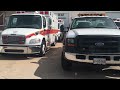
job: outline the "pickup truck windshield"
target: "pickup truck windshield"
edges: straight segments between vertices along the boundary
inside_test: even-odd
[[[80,17],[82,18],[77,18],[73,20],[71,27],[71,29],[85,28],[103,28],[116,29],[117,27],[115,23],[114,24],[113,20],[107,17]]]
[[[37,15],[14,15],[10,17],[7,28],[32,28],[41,29],[42,27],[42,23],[41,16]]]

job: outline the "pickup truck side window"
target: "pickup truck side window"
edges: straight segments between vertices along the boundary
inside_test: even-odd
[[[49,25],[52,25],[52,21],[50,17],[49,20]]]

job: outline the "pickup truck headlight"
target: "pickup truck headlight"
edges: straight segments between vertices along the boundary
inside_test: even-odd
[[[74,38],[67,38],[66,41],[67,46],[75,46],[75,42]]]
[[[33,44],[40,43],[40,39],[31,39],[29,43],[29,44]]]

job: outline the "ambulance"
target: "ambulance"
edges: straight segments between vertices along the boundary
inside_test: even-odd
[[[61,33],[60,32],[59,23],[58,16],[54,13],[51,11],[40,11],[40,14],[45,15],[45,16],[47,19],[48,23],[52,24],[50,26],[51,30],[52,28],[52,33],[54,34],[50,34],[50,38],[53,38],[54,36],[52,35],[55,35],[55,37],[56,42],[59,41],[60,35]]]
[[[30,55],[41,56],[45,55],[47,50],[50,49],[51,46],[55,46],[57,35],[56,37],[56,32],[57,34],[59,30],[58,27],[58,22],[57,18],[54,14],[53,12],[49,11],[18,11],[20,12],[16,12],[16,14],[12,14],[9,19],[9,21],[7,27],[1,34],[1,38],[2,44],[0,46],[0,53],[3,54],[17,54]]]

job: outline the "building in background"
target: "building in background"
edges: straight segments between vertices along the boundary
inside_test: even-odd
[[[16,13],[16,11],[0,11],[0,31],[4,30],[5,26],[6,26],[9,19],[9,16],[14,13]]]
[[[79,13],[90,13],[88,12],[93,13],[99,13],[97,12],[102,13],[107,13],[105,14],[113,19],[120,18],[120,11],[52,11],[56,14],[57,14],[59,19],[63,19],[64,20],[64,24],[66,28],[70,26],[72,19],[72,18],[77,17]],[[5,25],[6,26],[9,19],[9,16],[14,13],[16,13],[16,11],[0,11],[0,31],[4,30]]]
[[[108,16],[113,19],[120,18],[120,11],[52,11],[57,14],[59,19],[63,19],[65,23],[65,27],[69,27],[70,23],[71,25],[72,18],[77,17],[79,13],[105,13],[106,15],[107,16]]]
[[[53,11],[54,13],[58,15],[58,19],[60,19],[64,20],[64,24],[65,28],[69,27],[69,24],[70,20],[69,22],[70,18],[70,11]]]

